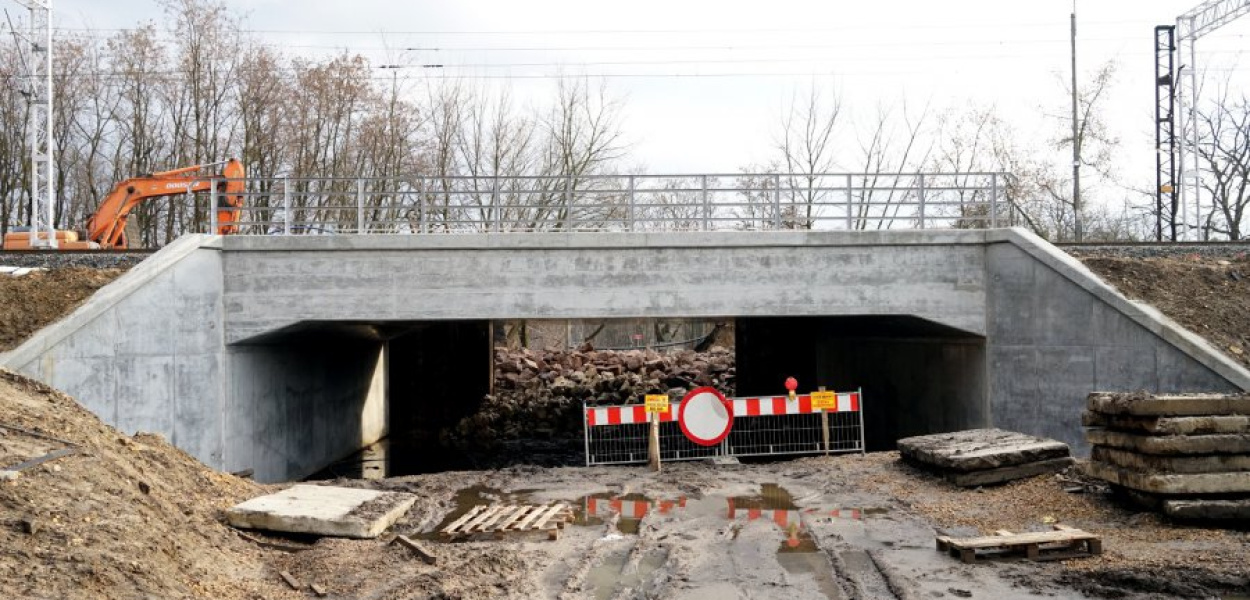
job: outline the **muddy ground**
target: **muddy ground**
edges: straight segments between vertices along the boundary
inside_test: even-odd
[[[0,598],[89,599],[211,598],[221,600],[309,598],[308,583],[324,586],[333,598],[554,598],[568,600],[615,598],[755,599],[1086,598],[1227,598],[1250,587],[1250,532],[1168,524],[1155,515],[1119,508],[1104,489],[1070,476],[1044,476],[996,488],[964,490],[901,463],[896,453],[807,458],[758,464],[671,463],[658,475],[639,467],[518,467],[370,480],[342,479],[324,483],[416,493],[416,505],[390,532],[414,535],[439,558],[434,566],[415,559],[406,548],[378,540],[292,538],[236,531],[224,524],[223,510],[239,501],[278,489],[210,470],[156,435],[122,435],[61,393],[21,376],[0,370],[0,468],[70,446],[74,453],[23,471],[16,479],[0,482]],[[1058,563],[994,561],[968,565],[934,549],[934,536],[1046,529],[1055,521],[1103,535],[1104,555]],[[540,533],[504,539],[444,543],[431,533],[479,503],[544,503],[557,501],[574,505],[578,518],[553,542]],[[290,590],[278,574],[287,570],[306,586]]]
[[[440,562],[432,567],[412,558],[406,549],[379,541],[320,540],[309,550],[273,557],[273,566],[352,598],[483,597],[585,599],[621,598],[754,599],[833,598],[1223,598],[1250,588],[1250,533],[1167,524],[1154,515],[1119,508],[1104,490],[1068,476],[1045,476],[994,488],[963,490],[905,465],[892,452],[799,459],[774,463],[719,466],[703,463],[673,463],[657,475],[637,467],[515,468],[498,471],[446,473],[374,481],[340,480],[337,484],[414,492],[421,499],[393,531],[421,537]],[[1014,531],[1047,530],[1055,521],[1103,535],[1104,555],[1058,563],[1033,563],[1016,559],[967,565],[933,548],[935,534],[973,535],[1005,528]],[[578,517],[555,542],[540,534],[497,540],[442,543],[430,534],[477,504],[567,501],[576,507]]]

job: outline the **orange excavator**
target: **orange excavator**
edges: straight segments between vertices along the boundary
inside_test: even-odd
[[[64,250],[103,249],[124,249],[128,247],[126,224],[132,210],[140,203],[149,199],[181,195],[197,192],[212,191],[213,183],[217,179],[215,192],[217,217],[216,233],[222,236],[236,232],[243,201],[245,171],[240,161],[234,158],[222,162],[198,165],[131,178],[121,182],[108,194],[88,221],[85,236],[81,239],[76,231],[56,231],[57,248]],[[4,238],[3,249],[32,249],[32,233],[28,231],[9,232]],[[206,174],[201,172],[223,165],[220,172]],[[40,232],[39,239],[46,239],[47,233]]]

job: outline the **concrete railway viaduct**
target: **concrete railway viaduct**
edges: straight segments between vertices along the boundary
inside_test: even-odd
[[[870,449],[889,447],[898,436],[991,425],[1057,438],[1084,449],[1078,417],[1086,395],[1092,390],[1215,391],[1250,389],[1250,372],[1152,309],[1126,299],[1066,254],[1022,229],[977,230],[482,234],[331,236],[184,236],[131,270],[67,317],[0,358],[0,364],[58,386],[122,431],[156,431],[212,467],[233,471],[252,469],[262,482],[302,477],[384,435],[397,414],[415,418],[481,397],[491,385],[490,322],[501,319],[687,317],[735,318],[740,394],[774,393],[786,374],[841,389],[863,387]]]

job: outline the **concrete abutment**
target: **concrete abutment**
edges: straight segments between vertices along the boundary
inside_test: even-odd
[[[1220,391],[1250,388],[1250,373],[1153,309],[1125,299],[1070,257],[1028,233],[1016,230],[872,232],[729,232],[384,236],[182,237],[102,290],[78,310],[0,358],[0,363],[59,387],[119,429],[159,432],[207,464],[225,470],[253,469],[263,482],[302,477],[397,427],[413,428],[469,410],[490,381],[490,321],[503,319],[736,318],[739,329],[739,393],[774,393],[782,370],[806,383],[864,388],[870,447],[888,447],[896,437],[974,426],[995,426],[1061,439],[1084,451],[1078,412],[1086,394],[1093,390]]]

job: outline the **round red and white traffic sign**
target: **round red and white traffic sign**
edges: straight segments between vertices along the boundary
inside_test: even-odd
[[[720,443],[730,433],[733,423],[733,404],[718,391],[711,387],[699,387],[688,392],[682,399],[678,414],[678,422],[685,436],[694,443],[705,446],[712,446]]]

